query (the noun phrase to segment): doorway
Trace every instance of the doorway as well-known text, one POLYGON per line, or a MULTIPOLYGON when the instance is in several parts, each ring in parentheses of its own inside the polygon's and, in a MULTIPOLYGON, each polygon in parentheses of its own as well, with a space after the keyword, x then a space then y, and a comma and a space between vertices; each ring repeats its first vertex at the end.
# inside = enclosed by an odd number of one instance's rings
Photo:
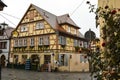
POLYGON ((5 67, 5 63, 6 59, 4 55, 1 56, 0 64, 1 62, 1 67, 5 67))
POLYGON ((31 69, 34 70, 38 70, 39 66, 39 61, 40 63, 39 59, 40 60, 38 55, 34 54, 35 55, 31 55, 31 69))

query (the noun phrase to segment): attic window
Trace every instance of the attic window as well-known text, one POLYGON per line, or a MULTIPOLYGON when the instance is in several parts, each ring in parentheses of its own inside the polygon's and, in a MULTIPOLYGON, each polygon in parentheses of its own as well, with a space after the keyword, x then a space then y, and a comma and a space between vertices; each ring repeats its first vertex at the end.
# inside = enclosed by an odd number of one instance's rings
POLYGON ((42 22, 38 22, 36 25, 36 29, 43 29, 44 27, 44 23, 42 22))
POLYGON ((21 26, 21 32, 23 32, 28 31, 28 27, 25 25, 23 26, 21 26))

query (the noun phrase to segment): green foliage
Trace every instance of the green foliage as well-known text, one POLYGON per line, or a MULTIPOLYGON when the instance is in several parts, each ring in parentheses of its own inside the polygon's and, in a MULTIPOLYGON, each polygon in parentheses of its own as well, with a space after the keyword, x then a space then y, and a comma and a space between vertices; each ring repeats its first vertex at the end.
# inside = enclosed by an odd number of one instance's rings
MULTIPOLYGON (((120 70, 120 15, 117 13, 120 13, 120 9, 112 9, 108 7, 110 6, 106 6, 103 8, 100 7, 96 9, 96 12, 92 11, 92 12, 96 14, 96 25, 97 23, 96 28, 99 24, 98 20, 99 22, 101 18, 103 22, 102 25, 103 23, 103 27, 101 28, 102 34, 101 34, 102 36, 101 37, 104 41, 106 45, 102 47, 104 47, 105 48, 103 52, 91 54, 91 61, 93 62, 92 66, 95 66, 92 68, 94 68, 92 72, 92 73, 96 73, 98 75, 97 76, 98 80, 101 78, 101 79, 102 80, 102 79, 104 76, 107 80, 109 80, 112 75, 111 72, 112 74, 112 69, 115 68, 116 70, 120 70), (107 75, 104 75, 104 71, 106 71, 107 69, 107 75), (102 75, 98 74, 97 73, 101 72, 99 71, 102 71, 102 75), (103 57, 101 59, 101 55, 102 53, 103 57), (110 67, 110 72, 108 68, 110 67), (107 78, 108 76, 108 79, 107 78)), ((120 71, 116 71, 113 73, 117 73, 120 71)), ((89 8, 92 9, 92 8, 94 7, 89 8)))

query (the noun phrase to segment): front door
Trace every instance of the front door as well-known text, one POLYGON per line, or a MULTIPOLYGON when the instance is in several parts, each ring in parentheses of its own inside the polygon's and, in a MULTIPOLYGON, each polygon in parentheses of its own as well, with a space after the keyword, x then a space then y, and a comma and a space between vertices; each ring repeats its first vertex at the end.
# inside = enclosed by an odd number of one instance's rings
POLYGON ((37 70, 39 67, 39 60, 40 60, 38 55, 32 55, 31 58, 31 69, 33 70, 37 70))
POLYGON ((51 55, 44 55, 44 63, 42 67, 43 71, 47 71, 48 73, 49 70, 49 66, 51 66, 47 64, 51 63, 51 55))
POLYGON ((5 56, 3 54, 1 57, 1 67, 5 67, 5 56))

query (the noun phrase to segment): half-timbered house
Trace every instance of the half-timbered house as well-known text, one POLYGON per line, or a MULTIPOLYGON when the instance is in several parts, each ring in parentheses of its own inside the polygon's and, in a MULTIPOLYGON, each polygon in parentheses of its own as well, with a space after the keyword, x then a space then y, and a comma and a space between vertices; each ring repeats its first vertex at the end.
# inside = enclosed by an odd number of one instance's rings
POLYGON ((84 58, 84 54, 80 54, 80 47, 88 48, 87 47, 87 42, 82 36, 81 38, 81 34, 79 31, 80 27, 75 24, 68 14, 60 15, 62 16, 57 16, 36 6, 32 4, 31 4, 27 10, 25 14, 14 31, 12 32, 11 47, 10 58, 10 62, 14 63, 25 64, 25 61, 28 59, 32 60, 31 61, 31 69, 35 66, 41 70, 46 71, 51 70, 70 71, 84 71, 82 70, 88 71, 89 69, 87 58, 84 58))

